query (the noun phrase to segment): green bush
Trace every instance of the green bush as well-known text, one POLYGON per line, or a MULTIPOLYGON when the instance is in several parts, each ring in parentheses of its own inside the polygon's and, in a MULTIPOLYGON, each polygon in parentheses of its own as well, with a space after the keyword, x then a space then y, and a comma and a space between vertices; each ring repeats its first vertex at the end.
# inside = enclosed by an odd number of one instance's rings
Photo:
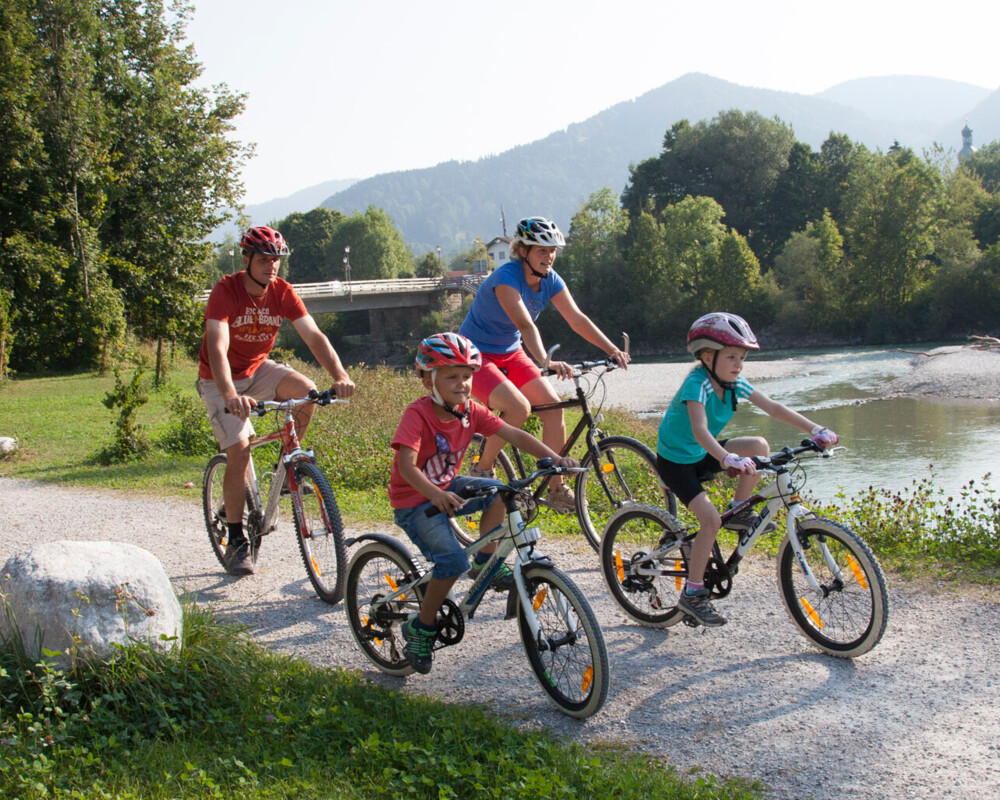
POLYGON ((111 444, 101 449, 97 455, 97 460, 105 466, 139 460, 143 458, 150 449, 143 426, 137 422, 138 410, 150 400, 142 384, 144 371, 140 366, 128 383, 122 381, 117 365, 114 369, 115 383, 114 389, 106 394, 102 402, 110 410, 121 409, 114 423, 114 437, 111 444))
POLYGON ((201 455, 212 456, 218 449, 205 406, 197 396, 170 388, 171 397, 168 407, 170 417, 167 431, 157 440, 156 445, 160 450, 181 455, 201 455))

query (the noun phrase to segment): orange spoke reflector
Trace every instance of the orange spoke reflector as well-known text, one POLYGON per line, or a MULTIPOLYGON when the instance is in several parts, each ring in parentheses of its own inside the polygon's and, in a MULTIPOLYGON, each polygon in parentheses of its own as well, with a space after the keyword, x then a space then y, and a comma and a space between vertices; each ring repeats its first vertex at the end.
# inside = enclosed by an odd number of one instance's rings
POLYGON ((311 562, 314 569, 317 575, 322 575, 322 571, 314 558, 311 557, 311 562))
POLYGON ((847 558, 850 569, 861 587, 866 590, 868 588, 864 573, 860 566, 860 565, 852 555, 848 553, 847 558))
POLYGON ((398 585, 392 576, 387 573, 383 575, 383 578, 394 592, 398 589, 398 585))
POLYGON ((601 470, 606 473, 613 471, 615 469, 615 465, 611 463, 606 463, 601 466, 601 470))
POLYGON ((533 610, 536 611, 540 608, 544 601, 547 593, 547 589, 543 587, 535 596, 533 603, 533 610))
POLYGON ((476 523, 471 517, 467 517, 467 519, 466 523, 469 528, 473 530, 475 530, 477 526, 476 527, 476 523))
POLYGON ((581 687, 581 691, 586 692, 592 684, 593 678, 593 666, 589 664, 585 671, 582 682, 581 687))
POLYGON ((806 611, 808 615, 813 621, 818 628, 823 628, 824 626, 818 614, 805 597, 801 597, 800 601, 803 607, 806 611))
POLYGON ((618 578, 619 582, 624 582, 624 571, 623 564, 620 552, 616 550, 614 555, 615 557, 615 565, 618 578))
MULTIPOLYGON (((679 591, 681 590, 683 583, 683 579, 682 575, 678 574, 675 577, 675 588, 679 591)), ((675 560, 674 567, 676 572, 680 573, 682 569, 682 565, 680 560, 675 560)))

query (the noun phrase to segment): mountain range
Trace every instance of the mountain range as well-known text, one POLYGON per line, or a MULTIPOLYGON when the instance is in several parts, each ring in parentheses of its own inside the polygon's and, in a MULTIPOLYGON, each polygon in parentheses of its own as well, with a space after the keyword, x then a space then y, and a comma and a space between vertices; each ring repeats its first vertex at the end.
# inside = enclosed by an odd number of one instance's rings
POLYGON ((440 245, 446 254, 468 247, 477 236, 486 242, 503 232, 500 207, 504 207, 508 235, 519 217, 535 214, 551 217, 567 231, 571 218, 593 192, 607 186, 620 194, 629 179, 629 165, 660 154, 664 132, 677 120, 709 120, 727 109, 757 112, 766 117, 776 117, 791 126, 797 138, 817 150, 832 132, 842 133, 872 149, 886 150, 896 141, 919 152, 935 143, 957 152, 962 144, 961 130, 967 122, 979 144, 1000 138, 1000 92, 961 82, 919 76, 895 76, 850 80, 813 96, 743 86, 699 73, 691 73, 536 141, 473 162, 448 161, 430 168, 386 173, 338 187, 323 196, 324 187, 332 188, 336 181, 307 189, 289 198, 246 208, 255 224, 279 217, 274 209, 307 210, 318 203, 349 214, 373 205, 383 208, 395 222, 408 246, 419 255, 440 245), (299 208, 289 207, 291 199, 298 198, 299 208), (270 217, 257 212, 265 206, 270 217))

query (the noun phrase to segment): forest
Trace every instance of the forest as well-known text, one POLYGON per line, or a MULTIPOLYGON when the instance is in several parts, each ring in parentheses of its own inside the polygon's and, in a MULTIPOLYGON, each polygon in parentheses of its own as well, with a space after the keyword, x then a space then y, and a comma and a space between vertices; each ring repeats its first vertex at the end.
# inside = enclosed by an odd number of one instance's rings
MULTIPOLYGON (((899 145, 874 151, 833 131, 818 150, 797 140, 789 124, 751 112, 722 110, 710 120, 676 122, 664 133, 661 151, 632 166, 622 195, 607 187, 594 193, 564 226, 569 242, 556 265, 581 307, 606 331, 627 330, 645 353, 675 352, 690 321, 708 310, 726 309, 746 316, 765 341, 780 345, 917 341, 995 332, 1000 295, 1000 145, 994 141, 960 161, 940 148, 920 154, 899 145)), ((8 0, 0 10, 0 375, 107 366, 137 340, 190 352, 202 335, 198 293, 240 263, 233 239, 215 247, 206 241, 243 194, 240 175, 254 148, 231 137, 246 98, 225 87, 195 88, 201 67, 183 37, 191 6, 152 0, 8 0)), ((354 279, 436 275, 446 268, 436 252, 411 252, 386 211, 370 205, 365 212, 350 215, 322 207, 274 221, 293 246, 284 274, 294 282, 341 279, 348 245, 354 279)), ((558 315, 550 311, 538 320, 547 341, 574 342, 558 315)), ((440 310, 427 318, 412 337, 461 321, 440 310)), ((447 265, 453 269, 482 254, 482 241, 447 265)), ((334 339, 359 327, 327 320, 334 339)))

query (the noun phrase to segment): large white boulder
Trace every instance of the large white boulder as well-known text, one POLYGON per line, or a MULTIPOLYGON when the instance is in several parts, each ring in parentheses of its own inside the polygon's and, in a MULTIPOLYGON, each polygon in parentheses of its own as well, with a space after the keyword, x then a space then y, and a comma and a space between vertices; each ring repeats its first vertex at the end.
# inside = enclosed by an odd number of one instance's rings
POLYGON ((11 621, 16 625, 27 652, 37 659, 43 648, 61 653, 60 663, 67 664, 70 658, 105 658, 118 652, 113 645, 141 641, 163 651, 179 644, 182 631, 182 609, 161 563, 152 553, 127 543, 59 541, 37 545, 10 558, 0 576, 0 592, 7 607, 7 614, 0 614, 0 637, 12 637, 11 621))

